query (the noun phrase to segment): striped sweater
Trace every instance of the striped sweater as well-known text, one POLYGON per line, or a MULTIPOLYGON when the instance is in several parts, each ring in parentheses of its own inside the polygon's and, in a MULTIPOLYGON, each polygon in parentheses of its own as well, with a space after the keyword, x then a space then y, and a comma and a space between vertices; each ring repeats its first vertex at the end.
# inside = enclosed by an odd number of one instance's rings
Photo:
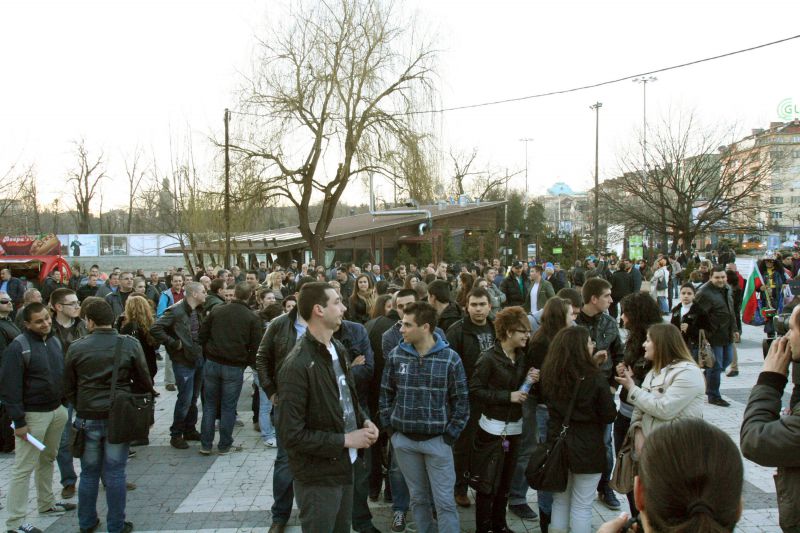
POLYGON ((379 406, 382 425, 407 434, 442 436, 446 443, 452 445, 466 425, 469 415, 468 389, 464 368, 460 357, 439 334, 434 333, 435 344, 429 353, 419 356, 412 344, 402 343, 392 350, 386 359, 382 380, 379 406))

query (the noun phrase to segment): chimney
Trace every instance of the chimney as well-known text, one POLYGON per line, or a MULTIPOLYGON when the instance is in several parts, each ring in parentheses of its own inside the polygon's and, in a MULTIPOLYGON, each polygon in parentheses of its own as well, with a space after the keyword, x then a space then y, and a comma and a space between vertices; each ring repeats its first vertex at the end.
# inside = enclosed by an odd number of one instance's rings
POLYGON ((784 125, 784 123, 782 122, 770 122, 770 124, 769 128, 772 129, 780 127, 784 125))
POLYGON ((752 135, 755 136, 762 134, 764 131, 764 129, 762 128, 755 128, 750 131, 752 131, 752 135))

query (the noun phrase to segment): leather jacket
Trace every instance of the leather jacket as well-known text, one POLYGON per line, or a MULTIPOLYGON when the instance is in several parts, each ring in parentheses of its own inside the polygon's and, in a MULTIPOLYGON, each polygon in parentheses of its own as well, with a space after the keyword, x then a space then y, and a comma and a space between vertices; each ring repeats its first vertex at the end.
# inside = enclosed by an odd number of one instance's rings
POLYGON ((607 313, 599 313, 593 316, 590 316, 581 311, 574 324, 585 327, 590 330, 590 336, 596 345, 596 351, 607 350, 608 356, 605 362, 600 367, 611 387, 617 388, 618 386, 614 378, 614 370, 617 364, 623 361, 623 347, 620 339, 618 326, 616 320, 607 313))
MULTIPOLYGON (((320 485, 348 485, 352 483, 353 475, 349 451, 344 446, 345 423, 339 396, 339 390, 331 356, 326 346, 307 332, 297 342, 279 369, 280 391, 280 407, 277 411, 276 428, 288 453, 290 468, 296 479, 307 484, 320 485)), ((353 400, 357 427, 362 428, 366 420, 357 399, 355 384, 346 355, 346 348, 336 338, 331 339, 344 370, 346 382, 353 400)))
POLYGON ((294 348, 297 338, 297 333, 295 329, 295 323, 297 319, 297 307, 289 313, 282 315, 272 321, 266 331, 259 345, 256 356, 256 368, 260 385, 270 398, 278 392, 277 375, 280 368, 289 352, 294 348))
MULTIPOLYGON (((156 341, 165 346, 170 357, 174 363, 194 368, 197 363, 198 359, 202 359, 202 347, 199 342, 194 341, 191 334, 191 314, 193 310, 185 299, 167 308, 150 329, 150 334, 156 341)), ((201 319, 200 309, 196 310, 199 322, 201 319)))
POLYGON ((703 285, 697 293, 695 303, 703 314, 708 316, 710 323, 710 331, 707 332, 708 342, 715 346, 724 346, 733 342, 733 334, 736 329, 736 324, 732 293, 727 284, 721 289, 715 286, 709 281, 703 285))
POLYGON ((87 336, 73 342, 68 351, 65 362, 64 382, 65 394, 70 404, 75 406, 77 416, 86 419, 106 419, 111 405, 111 381, 115 360, 115 348, 118 337, 124 339, 120 348, 120 362, 117 380, 117 390, 131 391, 133 382, 138 390, 153 391, 151 379, 141 346, 134 337, 118 335, 116 329, 108 329, 96 329, 87 336))
POLYGON ((478 359, 474 372, 471 378, 469 392, 471 397, 478 401, 482 406, 482 413, 491 419, 509 422, 520 420, 522 416, 522 404, 511 402, 511 393, 518 390, 520 386, 524 381, 527 371, 526 358, 523 349, 518 349, 516 359, 514 363, 505 354, 500 344, 496 343, 493 347, 483 352, 478 359))

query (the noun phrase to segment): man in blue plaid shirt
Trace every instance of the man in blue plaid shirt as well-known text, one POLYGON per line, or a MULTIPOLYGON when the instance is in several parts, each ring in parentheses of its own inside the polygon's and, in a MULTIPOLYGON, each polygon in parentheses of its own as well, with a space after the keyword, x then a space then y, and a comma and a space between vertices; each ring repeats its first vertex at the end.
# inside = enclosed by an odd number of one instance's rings
POLYGON ((436 310, 426 302, 416 302, 405 307, 401 325, 403 340, 387 357, 381 384, 380 411, 382 425, 391 432, 391 440, 399 467, 408 485, 411 497, 411 505, 418 533, 457 533, 461 530, 453 491, 455 476, 452 446, 465 426, 469 416, 468 390, 464 368, 460 357, 435 330, 437 319, 436 310), (432 493, 437 512, 438 528, 433 518, 430 496, 432 493))

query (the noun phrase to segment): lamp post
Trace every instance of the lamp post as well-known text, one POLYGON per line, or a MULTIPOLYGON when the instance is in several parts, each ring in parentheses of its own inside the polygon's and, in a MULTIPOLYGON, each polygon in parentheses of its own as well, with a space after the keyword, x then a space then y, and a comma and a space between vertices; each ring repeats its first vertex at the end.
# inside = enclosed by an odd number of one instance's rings
POLYGON ((595 155, 595 166, 594 185, 595 189, 594 194, 594 251, 596 254, 599 250, 599 111, 603 104, 598 101, 589 108, 595 110, 596 118, 595 155))
POLYGON ((525 155, 525 201, 527 204, 528 196, 528 142, 531 142, 535 139, 529 138, 523 138, 519 141, 524 143, 525 155))
POLYGON ((646 130, 647 126, 646 115, 646 92, 647 84, 657 81, 656 76, 635 77, 632 81, 635 83, 641 83, 643 87, 643 128, 642 132, 643 138, 643 171, 646 171, 647 164, 646 159, 646 130))

